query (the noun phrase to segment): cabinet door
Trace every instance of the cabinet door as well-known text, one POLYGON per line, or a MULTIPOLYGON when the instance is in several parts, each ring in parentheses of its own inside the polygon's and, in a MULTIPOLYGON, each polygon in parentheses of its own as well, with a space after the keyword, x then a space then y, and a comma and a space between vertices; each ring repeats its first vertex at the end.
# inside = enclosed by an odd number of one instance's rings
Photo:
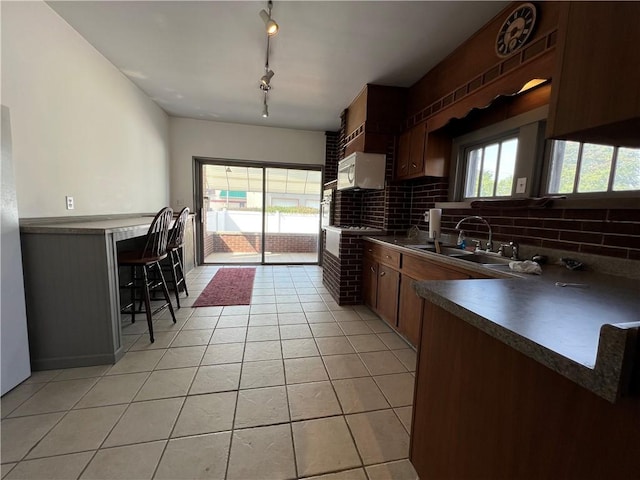
POLYGON ((432 131, 425 134, 424 173, 426 176, 437 177, 447 177, 449 174, 449 162, 451 155, 452 139, 446 132, 438 131, 432 131))
POLYGON ((410 176, 423 174, 424 167, 425 133, 425 125, 427 124, 423 123, 410 129, 410 148, 408 172, 410 176))
POLYGON ((640 42, 640 29, 637 22, 640 17, 640 2, 566 2, 567 12, 562 16, 558 47, 556 74, 553 79, 552 95, 547 130, 548 136, 556 138, 636 147, 640 146, 640 96, 637 89, 640 84, 640 69, 638 65, 638 46, 640 42))
POLYGON ((417 347, 420 337, 424 300, 414 290, 412 285, 415 280, 405 275, 401 275, 400 284, 399 310, 398 317, 398 329, 413 346, 417 347))
POLYGON ((377 306, 376 310, 380 317, 395 328, 397 322, 398 300, 400 276, 399 272, 385 265, 379 265, 378 271, 377 294, 377 306))
POLYGON ((396 178, 403 178, 407 176, 409 172, 409 163, 411 144, 411 131, 406 131, 400 135, 399 141, 398 152, 396 160, 396 178))
POLYGON ((362 295, 364 304, 376 310, 378 275, 378 263, 371 259, 365 257, 363 260, 362 287, 362 295))

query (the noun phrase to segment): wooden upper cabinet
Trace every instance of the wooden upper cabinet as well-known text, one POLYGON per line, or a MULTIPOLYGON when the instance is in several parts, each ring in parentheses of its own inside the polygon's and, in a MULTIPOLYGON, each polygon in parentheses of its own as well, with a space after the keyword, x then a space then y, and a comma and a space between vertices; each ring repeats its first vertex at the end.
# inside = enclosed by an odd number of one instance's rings
POLYGON ((427 132, 426 136, 424 168, 424 175, 434 177, 447 177, 449 174, 449 166, 453 141, 449 134, 440 130, 427 132))
POLYGON ((398 148, 396 156, 395 177, 398 178, 404 178, 408 176, 411 144, 411 131, 405 131, 399 136, 398 148))
POLYGON ((401 134, 399 138, 398 153, 396 157, 396 178, 400 179, 405 178, 411 178, 424 175, 424 171, 425 123, 422 123, 401 134))
POLYGON ((423 176, 442 177, 448 177, 449 161, 452 139, 445 134, 438 131, 428 132, 428 122, 423 122, 402 133, 399 138, 398 153, 396 157, 396 166, 395 171, 396 179, 414 178, 423 176))
POLYGON ((398 133, 405 113, 405 105, 406 89, 399 87, 391 87, 367 84, 347 109, 346 124, 346 137, 345 156, 357 151, 373 153, 386 153, 390 142, 394 141, 394 136, 398 133))
POLYGON ((408 174, 413 175, 417 174, 422 175, 424 168, 425 143, 426 137, 425 127, 427 123, 423 123, 416 126, 411 129, 410 141, 411 143, 408 168, 408 174))
POLYGON ((564 2, 565 9, 561 14, 556 63, 547 131, 549 137, 562 139, 636 147, 640 147, 640 59, 638 51, 640 44, 640 2, 564 2))

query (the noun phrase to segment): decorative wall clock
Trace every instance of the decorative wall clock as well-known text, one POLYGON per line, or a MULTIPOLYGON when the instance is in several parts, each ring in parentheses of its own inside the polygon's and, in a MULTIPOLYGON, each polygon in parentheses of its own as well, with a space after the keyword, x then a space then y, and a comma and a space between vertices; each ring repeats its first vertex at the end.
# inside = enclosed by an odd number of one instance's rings
POLYGON ((495 46, 497 55, 501 57, 507 57, 522 47, 530 37, 536 22, 536 7, 531 3, 523 3, 516 8, 505 20, 498 33, 495 46))

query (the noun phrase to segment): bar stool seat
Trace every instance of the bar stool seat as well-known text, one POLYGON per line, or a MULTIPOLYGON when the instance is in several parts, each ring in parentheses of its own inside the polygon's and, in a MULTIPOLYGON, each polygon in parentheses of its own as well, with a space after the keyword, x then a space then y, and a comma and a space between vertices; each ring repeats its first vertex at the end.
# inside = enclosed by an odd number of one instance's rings
POLYGON ((130 309, 132 323, 135 323, 136 305, 136 300, 140 300, 140 304, 144 303, 151 344, 154 340, 152 319, 153 314, 165 308, 169 308, 174 324, 176 320, 166 283, 159 263, 168 256, 167 249, 169 226, 174 212, 169 207, 161 209, 155 217, 147 232, 145 246, 139 250, 126 251, 118 253, 118 267, 130 267, 131 277, 128 283, 119 287, 129 289, 130 295, 130 302, 121 308, 121 312, 130 309), (150 292, 159 288, 163 290, 165 303, 153 311, 151 309, 151 299, 150 292), (141 291, 141 298, 135 295, 141 291))

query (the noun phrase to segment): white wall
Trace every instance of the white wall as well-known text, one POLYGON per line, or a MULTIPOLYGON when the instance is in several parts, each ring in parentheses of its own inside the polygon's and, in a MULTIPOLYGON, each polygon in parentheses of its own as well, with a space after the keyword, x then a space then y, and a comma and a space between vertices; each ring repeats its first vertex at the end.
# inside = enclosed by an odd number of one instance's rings
POLYGON ((193 157, 204 157, 217 159, 257 161, 261 162, 315 165, 323 165, 325 161, 325 132, 298 130, 236 124, 171 117, 170 123, 171 167, 171 206, 175 210, 187 205, 193 210, 193 157))
POLYGON ((169 203, 169 173, 168 116, 50 8, 44 2, 0 2, 2 11, 2 103, 11 109, 14 159, 19 217, 32 217, 147 212, 154 212, 169 203), (65 195, 74 196, 76 210, 65 210, 65 195))

